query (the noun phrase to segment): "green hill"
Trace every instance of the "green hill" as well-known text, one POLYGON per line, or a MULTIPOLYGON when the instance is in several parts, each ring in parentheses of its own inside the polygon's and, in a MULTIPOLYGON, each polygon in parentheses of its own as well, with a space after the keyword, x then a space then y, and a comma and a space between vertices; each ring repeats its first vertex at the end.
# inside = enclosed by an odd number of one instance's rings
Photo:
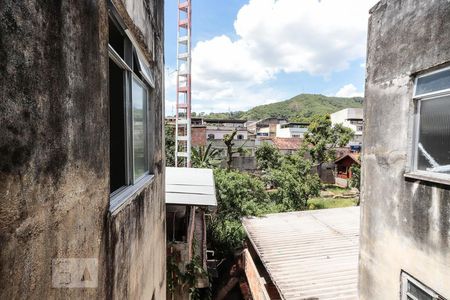
POLYGON ((241 114, 239 118, 251 120, 256 120, 271 117, 285 117, 292 121, 296 120, 298 121, 307 119, 316 114, 332 113, 345 108, 361 108, 363 103, 363 98, 357 97, 351 98, 329 97, 317 94, 301 94, 288 100, 264 105, 257 106, 241 114))
POLYGON ((272 117, 283 117, 287 118, 291 121, 304 121, 316 114, 332 113, 345 108, 360 108, 363 104, 363 98, 359 97, 348 98, 334 97, 329 97, 318 94, 300 94, 288 100, 264 105, 257 106, 247 111, 240 111, 225 113, 212 113, 205 115, 198 115, 206 118, 217 119, 224 119, 229 118, 238 119, 257 120, 272 117))

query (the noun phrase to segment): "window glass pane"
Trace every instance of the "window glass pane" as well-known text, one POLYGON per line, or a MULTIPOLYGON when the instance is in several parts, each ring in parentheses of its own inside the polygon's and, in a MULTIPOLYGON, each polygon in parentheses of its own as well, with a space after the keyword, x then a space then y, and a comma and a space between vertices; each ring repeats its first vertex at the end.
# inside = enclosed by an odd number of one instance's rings
POLYGON ((433 300, 433 297, 431 296, 420 288, 410 282, 408 282, 408 293, 413 296, 418 300, 433 300))
POLYGON ((133 140, 134 174, 134 178, 136 179, 142 176, 148 169, 146 163, 146 149, 145 145, 146 141, 146 119, 145 115, 146 107, 146 99, 147 97, 145 88, 137 81, 133 78, 132 87, 132 109, 133 131, 133 140))
POLYGON ((126 156, 125 137, 125 115, 124 92, 124 71, 116 65, 112 60, 109 60, 109 86, 110 108, 110 192, 113 192, 121 187, 126 185, 126 164, 125 160, 126 156))
POLYGON ((450 89, 450 69, 445 71, 439 72, 431 75, 418 78, 417 83, 416 91, 416 95, 419 95, 438 91, 448 89, 450 89))
POLYGON ((112 47, 123 60, 124 58, 124 37, 111 19, 109 17, 109 43, 112 47))
POLYGON ((417 169, 422 170, 443 173, 450 174, 450 95, 428 100, 422 100, 420 103, 420 123, 418 143, 418 154, 417 169))

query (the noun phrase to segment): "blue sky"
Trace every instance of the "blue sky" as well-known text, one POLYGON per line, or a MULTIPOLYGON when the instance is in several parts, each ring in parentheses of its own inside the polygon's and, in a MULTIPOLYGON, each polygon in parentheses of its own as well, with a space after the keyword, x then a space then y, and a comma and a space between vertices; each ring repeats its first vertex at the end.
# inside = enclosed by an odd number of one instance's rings
MULTIPOLYGON (((288 99, 300 93, 319 93, 327 95, 354 96, 363 94, 365 71, 364 67, 366 34, 368 10, 377 0, 263 0, 193 0, 193 26, 192 30, 193 46, 192 76, 193 86, 193 111, 216 112, 242 110, 248 109, 254 106, 288 99)), ((177 0, 166 0, 165 5, 165 51, 166 73, 166 115, 174 112, 175 94, 177 14, 177 0)))

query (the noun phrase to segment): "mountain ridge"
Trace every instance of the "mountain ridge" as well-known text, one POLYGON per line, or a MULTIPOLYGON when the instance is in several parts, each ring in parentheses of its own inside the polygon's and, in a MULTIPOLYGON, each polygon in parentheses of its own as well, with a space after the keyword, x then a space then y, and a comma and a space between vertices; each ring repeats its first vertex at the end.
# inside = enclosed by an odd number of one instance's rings
POLYGON ((362 108, 363 104, 363 97, 339 97, 327 96, 319 94, 300 94, 289 99, 283 101, 260 105, 254 107, 246 111, 241 111, 225 113, 211 113, 203 116, 211 119, 215 118, 220 119, 231 118, 236 119, 257 120, 272 117, 286 118, 290 121, 306 121, 315 114, 327 114, 335 112, 345 108, 362 108))

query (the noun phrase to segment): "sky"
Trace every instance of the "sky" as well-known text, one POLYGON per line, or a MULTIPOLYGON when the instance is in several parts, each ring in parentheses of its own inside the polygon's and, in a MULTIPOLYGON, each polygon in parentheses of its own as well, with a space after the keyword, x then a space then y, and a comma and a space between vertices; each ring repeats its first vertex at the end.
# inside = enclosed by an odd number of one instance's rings
MULTIPOLYGON (((369 9, 379 0, 192 0, 192 112, 221 112, 246 110, 255 106, 285 100, 302 93, 312 93, 343 97, 363 96, 364 90, 367 29, 369 9)), ((165 0, 165 60, 166 68, 165 81, 166 115, 173 115, 175 111, 176 89, 177 5, 178 0, 165 0)))

